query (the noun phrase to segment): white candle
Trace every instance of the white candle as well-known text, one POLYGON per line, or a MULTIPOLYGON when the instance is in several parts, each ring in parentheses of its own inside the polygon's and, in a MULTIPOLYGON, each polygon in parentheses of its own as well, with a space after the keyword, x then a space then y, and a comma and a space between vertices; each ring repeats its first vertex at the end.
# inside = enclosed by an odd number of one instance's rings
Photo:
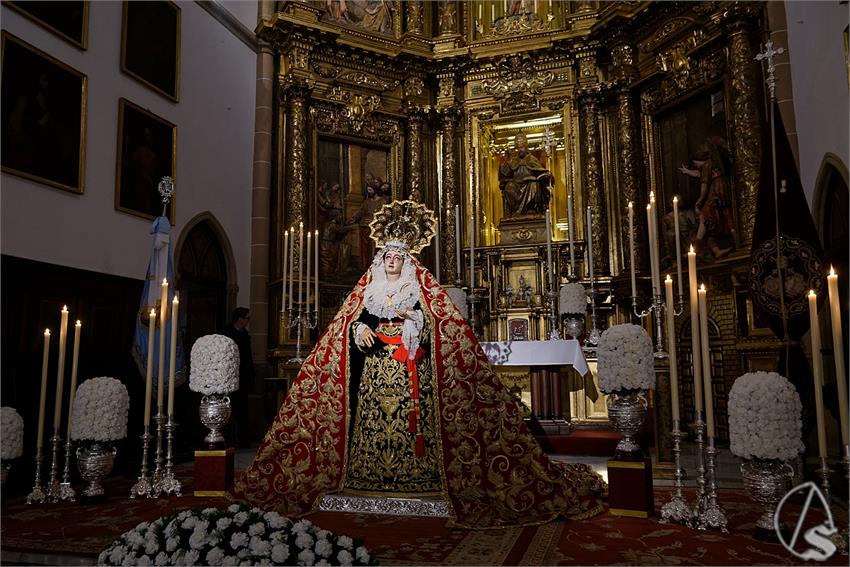
POLYGON ((845 379, 846 375, 844 355, 844 347, 840 308, 840 299, 838 287, 838 277, 831 265, 829 274, 827 277, 831 319, 835 370, 839 403, 839 410, 842 445, 848 445, 848 394, 845 379))
POLYGON ((491 4, 491 22, 494 22, 496 18, 495 17, 495 4, 491 4))
POLYGON ((478 6, 478 20, 479 22, 482 20, 483 16, 483 6, 484 5, 480 4, 478 6))
POLYGON ((547 258, 548 276, 549 290, 554 291, 553 282, 553 272, 554 268, 552 260, 551 231, 550 217, 551 213, 550 209, 547 207, 545 218, 546 235, 547 239, 547 258))
POLYGON ((588 270, 590 282, 592 283, 594 278, 593 259, 592 232, 592 219, 591 208, 587 206, 586 213, 586 243, 588 255, 588 270))
POLYGON ((54 429, 57 433, 60 427, 62 409, 63 393, 66 341, 67 335, 68 313, 67 306, 62 306, 60 324, 59 353, 57 376, 57 382, 55 403, 54 410, 54 429))
POLYGON ((153 360, 156 320, 156 310, 152 308, 149 314, 149 323, 148 346, 147 358, 146 377, 145 395, 144 418, 143 426, 147 427, 150 422, 151 399, 152 389, 152 380, 153 360))
POLYGON ((314 236, 314 246, 315 266, 314 273, 315 277, 314 284, 314 308, 318 318, 319 306, 319 231, 315 229, 314 236))
POLYGON ((701 369, 702 371, 700 351, 701 347, 699 328, 699 316, 698 293, 696 265, 696 255, 691 244, 688 255, 689 277, 689 295, 691 322, 692 350, 692 358, 694 385, 695 409, 697 413, 702 411, 703 407, 702 400, 702 380, 701 369))
POLYGON ((679 422, 680 418, 679 407, 679 397, 678 374, 676 346, 676 341, 673 302, 673 282, 668 273, 665 280, 666 304, 666 323, 668 339, 667 346, 668 346, 672 415, 673 422, 679 422))
POLYGON ((441 251, 440 242, 440 226, 439 221, 436 226, 435 239, 435 274, 437 282, 439 283, 441 279, 440 268, 440 255, 441 251))
POLYGON ((284 231, 283 259, 282 278, 281 312, 285 312, 286 302, 286 288, 288 261, 289 230, 288 229, 284 231))
POLYGON ((574 242, 574 222, 573 203, 571 195, 568 195, 568 199, 567 203, 568 207, 568 231, 570 255, 570 260, 571 276, 575 276, 575 265, 574 242))
POLYGON ((455 230, 456 252, 456 281, 460 282, 462 274, 461 265, 461 233, 460 228, 459 205, 455 205, 455 230))
POLYGON ((707 291, 703 283, 698 290, 701 341, 702 349, 701 356, 702 356, 704 395, 707 430, 709 437, 715 438, 715 430, 713 410, 713 398, 709 343, 708 328, 707 299, 707 291))
POLYGON ((44 340, 40 396, 39 409, 39 417, 36 443, 39 450, 43 445, 44 421, 45 416, 48 368, 49 358, 50 330, 46 329, 44 333, 44 340))
POLYGON ((808 296, 810 320, 810 330, 815 401, 819 455, 824 460, 827 456, 827 448, 823 396, 823 367, 819 321, 817 309, 817 297, 814 290, 810 290, 808 296))
POLYGON ((162 284, 162 295, 160 303, 159 319, 158 362, 158 378, 157 407, 158 415, 164 415, 165 364, 165 343, 167 326, 166 326, 168 315, 167 309, 168 303, 168 280, 164 278, 162 284))
POLYGON ((176 381, 176 349, 178 329, 178 322, 179 300, 176 294, 172 301, 171 322, 171 331, 169 357, 169 372, 168 395, 167 408, 168 406, 168 416, 173 416, 174 410, 175 383, 176 381))
POLYGON ((473 290, 475 285, 474 273, 475 261, 474 257, 475 249, 475 216, 473 215, 470 219, 470 257, 469 280, 469 284, 470 294, 473 290))
POLYGON ((650 263, 650 274, 652 293, 654 297, 657 293, 654 274, 655 274, 655 266, 653 250, 652 212, 652 205, 648 204, 646 208, 647 218, 647 224, 648 230, 647 234, 648 238, 650 263))
POLYGON ((69 408, 67 422, 67 430, 68 438, 70 438, 72 415, 77 384, 78 364, 79 349, 81 325, 81 321, 77 319, 75 326, 75 333, 72 360, 71 381, 69 391, 69 408))
POLYGON ((660 264, 657 215, 657 206, 654 191, 650 191, 650 225, 649 230, 651 250, 651 257, 653 264, 652 279, 653 277, 653 293, 656 297, 661 295, 660 264))
POLYGON ((288 275, 289 281, 288 287, 289 305, 289 311, 292 312, 293 306, 293 289, 295 257, 294 252, 295 235, 294 226, 290 228, 289 255, 289 271, 288 275))
POLYGON ((631 297, 636 299, 636 278, 634 254, 634 215, 633 202, 629 200, 628 207, 629 235, 629 247, 630 267, 631 289, 631 297))
POLYGON ((305 312, 309 312, 310 296, 310 278, 311 274, 312 240, 312 232, 308 230, 307 232, 306 249, 306 259, 305 282, 305 292, 304 296, 305 304, 305 312))
POLYGON ((302 308, 302 293, 303 285, 304 263, 304 238, 303 221, 299 222, 298 257, 298 300, 297 298, 299 313, 302 308))
POLYGON ((674 224, 677 271, 677 291, 680 296, 683 295, 682 270, 681 257, 680 232, 679 225, 678 197, 674 195, 673 202, 674 224))

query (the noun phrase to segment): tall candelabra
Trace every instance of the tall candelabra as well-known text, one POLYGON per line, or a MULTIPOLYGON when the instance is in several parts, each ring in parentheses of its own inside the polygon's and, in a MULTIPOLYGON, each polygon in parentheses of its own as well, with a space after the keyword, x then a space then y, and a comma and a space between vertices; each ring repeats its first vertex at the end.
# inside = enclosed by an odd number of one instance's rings
POLYGON ((691 527, 691 510, 684 498, 682 492, 682 483, 683 473, 680 460, 681 450, 680 442, 683 435, 679 427, 679 421, 674 419, 672 432, 673 442, 673 450, 675 471, 674 474, 674 486, 675 490, 670 500, 662 506, 661 519, 665 522, 681 523, 688 527, 691 527))
POLYGON ((301 348, 303 329, 315 329, 318 324, 318 310, 309 310, 309 304, 295 302, 295 308, 291 307, 286 310, 282 310, 283 320, 285 326, 295 329, 296 337, 296 352, 295 356, 289 359, 287 363, 301 364, 305 361, 301 354, 301 348))
POLYGON ((65 459, 63 475, 63 479, 60 485, 59 494, 59 500, 72 502, 76 500, 76 494, 71 486, 70 477, 70 466, 72 450, 73 446, 70 437, 70 429, 68 433, 69 436, 65 445, 65 459))
POLYGON ((167 445, 165 463, 164 467, 160 474, 155 476, 151 489, 151 497, 157 497, 161 494, 169 494, 177 496, 181 495, 182 486, 179 480, 177 480, 173 473, 173 433, 177 426, 173 419, 173 415, 169 415, 166 422, 163 427, 166 432, 167 445))
MULTIPOLYGON (((154 420, 156 423, 156 436, 155 459, 155 467, 152 479, 152 486, 156 485, 160 480, 161 476, 163 473, 163 447, 162 443, 165 417, 160 406, 154 420)), ((152 489, 150 497, 158 497, 158 493, 152 489)))
POLYGON ((718 529, 723 532, 727 532, 727 519, 724 511, 717 501, 716 468, 716 457, 719 451, 715 448, 713 436, 708 436, 708 441, 705 451, 707 467, 705 473, 707 475, 703 483, 707 487, 701 509, 702 513, 697 516, 696 527, 701 530, 708 529, 718 529))
POLYGON ((59 454, 62 440, 59 434, 59 428, 54 428, 54 434, 50 439, 52 446, 50 479, 47 488, 47 501, 52 502, 57 502, 61 501, 61 489, 58 477, 59 467, 59 454))
POLYGON ((593 350, 597 349, 601 336, 601 332, 597 327, 596 304, 595 281, 591 276, 590 283, 591 315, 591 329, 587 336, 584 349, 587 350, 593 350))
POLYGON ((655 358, 668 358, 668 353, 664 350, 663 341, 662 322, 664 315, 664 311, 669 308, 672 309, 675 317, 680 316, 683 312, 684 302, 683 295, 679 294, 675 306, 667 306, 660 293, 654 294, 651 304, 645 309, 639 311, 637 297, 633 295, 632 300, 633 314, 640 319, 653 315, 655 321, 656 335, 656 349, 654 353, 655 358))
POLYGON ((132 486, 130 493, 130 498, 134 499, 138 496, 151 497, 152 493, 152 484, 148 474, 148 456, 150 443, 152 436, 149 432, 149 424, 144 425, 144 432, 141 437, 143 444, 143 455, 140 475, 137 482, 132 486))
POLYGON ((32 489, 26 500, 28 504, 39 503, 43 503, 47 500, 47 495, 42 485, 41 476, 41 471, 44 457, 42 447, 38 446, 35 458, 36 466, 34 484, 32 489))

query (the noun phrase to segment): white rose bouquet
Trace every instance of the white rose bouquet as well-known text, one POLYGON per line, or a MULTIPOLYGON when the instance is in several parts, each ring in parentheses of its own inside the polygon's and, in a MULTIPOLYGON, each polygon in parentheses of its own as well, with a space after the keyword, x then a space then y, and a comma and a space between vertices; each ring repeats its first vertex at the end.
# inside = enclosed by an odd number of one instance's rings
POLYGON ((774 372, 752 372, 740 376, 734 383, 729 394, 728 405, 730 444, 730 451, 737 456, 747 459, 754 458, 788 460, 794 459, 804 449, 802 438, 801 402, 798 394, 793 385, 784 377, 774 372))
POLYGON ((23 439, 24 423, 23 419, 14 408, 8 407, 2 407, 0 410, 0 448, 0 458, 3 460, 10 460, 21 456, 23 451, 23 439))
POLYGON ((113 441, 126 437, 129 405, 129 395, 125 385, 115 378, 103 376, 89 379, 83 382, 78 388, 74 399, 71 426, 71 438, 75 440, 92 441, 113 441))
POLYGON ((234 504, 225 509, 209 508, 201 510, 188 510, 149 522, 144 522, 121 536, 106 548, 98 558, 98 565, 357 565, 377 565, 376 561, 362 544, 347 536, 338 536, 326 530, 319 529, 306 519, 295 523, 275 512, 267 512, 240 504, 234 504))
POLYGON ((600 390, 606 393, 610 393, 622 390, 647 390, 655 387, 655 376, 652 340, 642 327, 634 324, 619 324, 611 327, 602 333, 598 347, 598 379, 600 390))
POLYGON ((587 295, 585 289, 582 284, 576 282, 562 285, 559 292, 559 314, 578 314, 584 316, 587 310, 587 295))
POLYGON ((191 367, 189 385, 191 390, 205 395, 222 394, 228 394, 237 390, 239 385, 239 378, 238 373, 240 361, 238 347, 232 339, 223 335, 213 334, 200 337, 194 344, 191 351, 191 367))

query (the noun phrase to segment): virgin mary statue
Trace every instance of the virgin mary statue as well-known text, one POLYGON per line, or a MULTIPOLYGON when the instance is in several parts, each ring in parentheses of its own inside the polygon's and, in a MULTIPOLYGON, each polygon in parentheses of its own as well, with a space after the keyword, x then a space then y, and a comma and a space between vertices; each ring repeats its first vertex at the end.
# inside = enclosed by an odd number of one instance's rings
POLYGON ((380 250, 304 362, 277 417, 267 433, 252 464, 236 481, 232 497, 289 515, 302 515, 317 510, 325 494, 354 494, 443 498, 449 505, 450 525, 473 528, 537 524, 561 517, 580 519, 600 513, 605 482, 589 466, 550 461, 524 425, 520 403, 496 377, 472 330, 430 272, 413 256, 423 249, 435 234, 433 213, 414 201, 395 201, 381 207, 371 224, 371 236, 380 250))

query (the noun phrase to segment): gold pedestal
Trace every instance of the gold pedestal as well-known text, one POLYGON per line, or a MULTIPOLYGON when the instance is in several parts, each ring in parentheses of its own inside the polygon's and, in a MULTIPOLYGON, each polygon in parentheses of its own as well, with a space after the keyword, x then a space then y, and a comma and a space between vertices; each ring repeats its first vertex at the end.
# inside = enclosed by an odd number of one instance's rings
POLYGON ((547 241, 545 229, 545 218, 541 215, 523 215, 523 216, 504 218, 499 222, 500 240, 500 244, 520 244, 543 243, 547 241))

